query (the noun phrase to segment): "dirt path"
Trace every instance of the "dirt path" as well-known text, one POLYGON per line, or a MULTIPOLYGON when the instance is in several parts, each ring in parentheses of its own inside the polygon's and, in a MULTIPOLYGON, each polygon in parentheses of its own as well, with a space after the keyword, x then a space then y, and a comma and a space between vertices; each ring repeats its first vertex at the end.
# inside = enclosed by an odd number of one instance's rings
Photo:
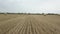
MULTIPOLYGON (((0 22, 0 34, 60 34, 60 26, 57 24, 55 23, 60 23, 60 21, 56 21, 53 19, 52 20, 53 16, 52 17, 46 16, 34 15, 21 15, 23 16, 19 16, 15 18, 10 19, 3 21, 0 22), (49 17, 49 18, 48 19, 48 17, 49 17)), ((56 18, 58 20, 60 19, 60 18, 58 19, 59 18, 53 17, 56 18)))

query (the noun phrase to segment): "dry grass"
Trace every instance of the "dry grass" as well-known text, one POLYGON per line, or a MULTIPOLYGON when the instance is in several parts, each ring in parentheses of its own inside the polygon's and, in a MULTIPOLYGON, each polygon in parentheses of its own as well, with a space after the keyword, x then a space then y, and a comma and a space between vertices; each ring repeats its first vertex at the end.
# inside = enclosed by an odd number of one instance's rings
POLYGON ((45 15, 47 16, 39 15, 18 15, 14 14, 16 15, 10 14, 5 15, 1 14, 0 17, 0 34, 60 34, 60 16, 52 15, 45 15))

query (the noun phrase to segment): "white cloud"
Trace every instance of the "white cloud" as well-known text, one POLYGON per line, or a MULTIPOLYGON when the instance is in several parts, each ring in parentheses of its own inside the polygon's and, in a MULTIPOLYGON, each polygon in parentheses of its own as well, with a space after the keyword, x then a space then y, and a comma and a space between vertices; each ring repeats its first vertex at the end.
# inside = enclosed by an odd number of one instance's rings
POLYGON ((3 9, 7 11, 18 12, 16 11, 20 12, 18 11, 23 12, 50 12, 50 11, 54 13, 56 12, 59 13, 58 11, 60 10, 60 0, 0 0, 0 9, 3 10, 3 9))

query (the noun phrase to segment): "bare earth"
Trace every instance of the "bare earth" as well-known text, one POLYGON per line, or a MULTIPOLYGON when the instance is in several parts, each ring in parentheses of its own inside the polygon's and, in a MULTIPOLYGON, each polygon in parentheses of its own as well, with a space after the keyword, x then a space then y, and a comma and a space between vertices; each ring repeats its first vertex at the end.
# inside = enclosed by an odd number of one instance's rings
POLYGON ((60 16, 54 15, 49 15, 45 16, 41 15, 15 15, 11 14, 7 15, 9 14, 5 15, 0 14, 0 34, 60 34, 60 16))

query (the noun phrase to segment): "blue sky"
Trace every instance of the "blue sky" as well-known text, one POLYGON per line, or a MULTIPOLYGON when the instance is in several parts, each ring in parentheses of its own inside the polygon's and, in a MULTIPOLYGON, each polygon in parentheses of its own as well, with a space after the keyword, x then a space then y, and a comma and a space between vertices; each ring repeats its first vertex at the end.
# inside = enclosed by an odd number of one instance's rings
POLYGON ((60 0, 0 0, 0 12, 12 12, 19 13, 17 12, 30 13, 60 13, 60 0))

